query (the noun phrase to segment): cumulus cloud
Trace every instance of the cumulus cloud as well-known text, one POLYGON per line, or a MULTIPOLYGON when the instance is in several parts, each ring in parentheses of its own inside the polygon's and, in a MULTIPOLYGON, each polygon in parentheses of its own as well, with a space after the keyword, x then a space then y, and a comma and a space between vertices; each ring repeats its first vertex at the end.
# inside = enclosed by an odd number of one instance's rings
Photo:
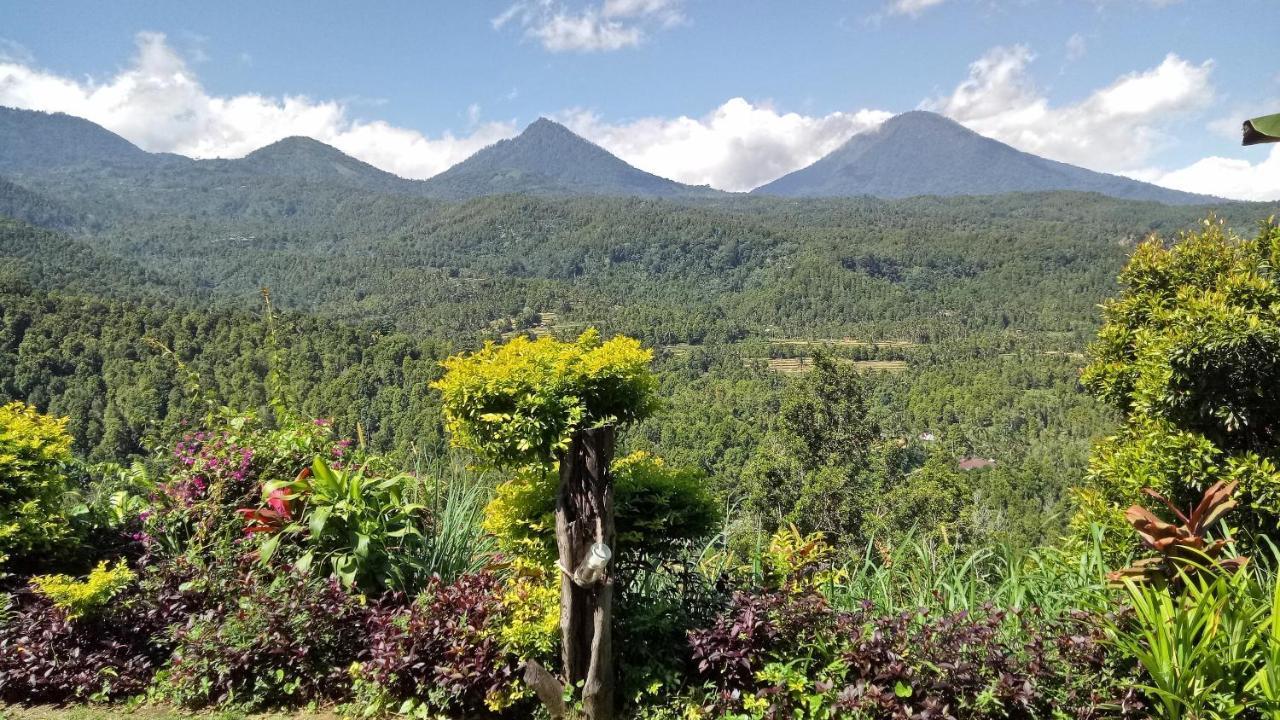
POLYGON ((491 21, 497 30, 512 23, 522 28, 526 37, 537 40, 546 50, 553 52, 580 52, 611 51, 638 45, 655 29, 672 27, 686 21, 681 9, 681 0, 606 0, 601 4, 590 4, 574 9, 556 0, 519 0, 491 21))
MULTIPOLYGON (((238 157, 289 135, 310 136, 381 168, 409 178, 425 178, 441 172, 481 148, 518 132, 516 123, 484 121, 479 103, 458 110, 466 131, 429 136, 415 130, 351 116, 360 99, 318 100, 304 96, 210 95, 184 58, 158 33, 140 33, 133 62, 113 76, 96 80, 70 78, 39 69, 33 60, 6 46, 0 54, 0 105, 64 112, 94 121, 147 149, 200 157, 238 157)), ((1161 168, 1151 159, 1169 139, 1164 124, 1169 117, 1199 109, 1211 99, 1210 63, 1194 64, 1171 54, 1151 69, 1124 75, 1075 104, 1053 105, 1027 73, 1034 56, 1025 46, 995 48, 970 66, 968 76, 948 95, 928 100, 922 106, 946 113, 977 131, 1033 153, 1191 191, 1245 199, 1280 199, 1280 151, 1259 152, 1247 160, 1211 156, 1182 169, 1161 168)), ((808 164, 835 149, 854 134, 877 126, 892 114, 875 108, 815 115, 788 112, 739 97, 728 100, 703 116, 651 117, 615 122, 589 110, 567 110, 552 116, 639 168, 680 181, 730 190, 748 190, 808 164)), ((613 17, 636 17, 678 7, 669 0, 604 0, 596 9, 613 17)))
POLYGON ((891 116, 887 111, 863 110, 814 116, 780 112, 766 104, 754 104, 742 98, 732 98, 704 117, 646 118, 615 125, 588 111, 569 111, 556 116, 565 125, 637 167, 681 182, 737 191, 748 190, 807 165, 835 149, 855 133, 875 127, 891 116))
POLYGON ((1097 170, 1120 172, 1147 166, 1151 156, 1171 140, 1164 129, 1176 116, 1202 109, 1212 102, 1211 60, 1197 65, 1171 53, 1155 68, 1124 75, 1077 103, 1054 106, 1036 85, 1027 70, 1035 56, 1026 46, 996 47, 970 65, 968 76, 950 95, 925 101, 922 107, 944 113, 972 129, 1031 153, 1097 170))
POLYGON ((372 164, 405 177, 424 178, 440 172, 484 146, 515 133, 517 128, 510 122, 473 123, 468 135, 458 136, 448 132, 434 138, 380 121, 366 121, 350 118, 346 102, 314 100, 304 96, 272 97, 254 94, 221 97, 208 94, 182 56, 175 52, 161 33, 141 33, 136 37, 137 51, 131 64, 113 77, 100 81, 71 79, 40 70, 27 63, 0 58, 0 105, 72 114, 98 123, 151 152, 171 152, 198 158, 241 156, 272 142, 294 134, 312 137, 372 164))
MULTIPOLYGON (((1270 146, 1269 154, 1255 163, 1245 159, 1228 158, 1215 156, 1202 159, 1186 167, 1170 171, 1146 170, 1128 173, 1132 177, 1176 189, 1236 199, 1260 201, 1280 200, 1280 145, 1270 146)), ((1260 147, 1256 149, 1262 152, 1268 152, 1260 147)))

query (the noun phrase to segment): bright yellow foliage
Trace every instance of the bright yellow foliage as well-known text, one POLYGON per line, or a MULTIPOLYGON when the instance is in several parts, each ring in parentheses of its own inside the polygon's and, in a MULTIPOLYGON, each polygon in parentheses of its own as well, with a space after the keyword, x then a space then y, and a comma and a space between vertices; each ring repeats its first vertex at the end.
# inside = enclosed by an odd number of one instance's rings
POLYGON ((559 623, 560 598, 559 579, 554 565, 542 565, 526 559, 516 558, 510 566, 511 574, 504 587, 502 601, 507 620, 500 626, 499 639, 504 649, 522 659, 536 659, 547 658, 552 654, 560 634, 559 623))
POLYGON ((113 568, 108 567, 107 561, 101 562, 83 581, 64 575, 33 576, 32 583, 39 593, 51 600, 55 606, 65 611, 70 620, 83 617, 103 608, 135 579, 136 575, 122 560, 113 568))
POLYGON ((557 453, 566 450, 573 433, 579 429, 631 423, 646 416, 653 410, 656 381, 649 368, 653 354, 633 339, 621 336, 602 342, 598 332, 590 328, 574 342, 564 342, 548 336, 533 340, 521 335, 500 346, 491 342, 475 353, 456 355, 444 361, 445 375, 430 386, 442 393, 445 424, 454 445, 471 450, 497 465, 551 464, 557 453))
POLYGON ((48 416, 21 402, 13 402, 0 407, 0 563, 8 555, 33 552, 45 549, 69 535, 68 523, 62 512, 62 499, 65 488, 64 468, 71 460, 72 439, 66 430, 67 419, 48 416))

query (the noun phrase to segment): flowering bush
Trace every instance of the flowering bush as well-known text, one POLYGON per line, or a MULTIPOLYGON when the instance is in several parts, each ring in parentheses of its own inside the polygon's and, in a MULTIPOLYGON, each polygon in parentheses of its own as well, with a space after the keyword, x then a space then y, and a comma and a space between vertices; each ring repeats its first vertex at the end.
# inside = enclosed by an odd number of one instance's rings
POLYGON ((252 414, 239 415, 225 411, 202 428, 187 432, 174 446, 167 469, 149 508, 145 513, 141 539, 153 554, 168 557, 183 555, 202 561, 232 561, 246 551, 240 550, 245 524, 237 511, 258 504, 263 483, 293 479, 318 456, 337 460, 348 454, 349 442, 333 440, 327 420, 292 421, 273 429, 252 414))

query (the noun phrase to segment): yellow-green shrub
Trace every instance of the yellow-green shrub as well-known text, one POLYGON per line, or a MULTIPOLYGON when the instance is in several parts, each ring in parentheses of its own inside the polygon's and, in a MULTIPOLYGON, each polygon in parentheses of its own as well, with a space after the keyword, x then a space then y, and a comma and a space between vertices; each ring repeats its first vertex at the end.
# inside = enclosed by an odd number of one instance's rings
MULTIPOLYGON (((681 543, 702 538, 711 533, 719 520, 719 507, 706 488, 702 475, 696 470, 669 467, 661 459, 641 451, 616 460, 613 466, 615 489, 614 499, 618 550, 622 553, 664 554, 681 543)), ((496 538, 500 550, 511 555, 537 557, 548 562, 556 555, 554 510, 558 476, 553 468, 527 467, 498 487, 485 512, 484 528, 496 538)))
POLYGON ((649 368, 652 352, 642 348, 637 340, 620 336, 604 342, 593 328, 583 333, 576 342, 563 342, 548 336, 533 341, 521 335, 502 345, 490 343, 471 355, 457 355, 444 361, 445 375, 431 385, 442 394, 445 425, 454 445, 469 449, 501 467, 548 463, 569 445, 572 434, 580 429, 612 424, 623 425, 645 417, 652 411, 655 380, 649 368))
POLYGON ((800 592, 811 591, 827 585, 836 579, 832 567, 835 550, 820 531, 804 535, 793 524, 777 529, 771 537, 768 546, 762 550, 760 559, 763 578, 767 586, 800 592))
POLYGON ((47 550, 69 536, 70 532, 62 501, 66 486, 64 470, 71 460, 72 439, 66 430, 67 420, 39 413, 34 407, 16 401, 0 407, 0 564, 9 556, 17 557, 47 550))
POLYGON ((556 567, 517 557, 509 568, 510 574, 504 584, 501 600, 506 616, 499 630, 499 638, 504 650, 522 659, 542 659, 552 655, 559 637, 560 590, 556 567))
POLYGON ((103 561, 93 569, 85 580, 78 580, 66 575, 49 575, 32 577, 32 584, 36 590, 65 612, 68 618, 75 619, 93 614, 104 607, 135 579, 135 574, 122 560, 114 567, 109 567, 107 562, 103 561))

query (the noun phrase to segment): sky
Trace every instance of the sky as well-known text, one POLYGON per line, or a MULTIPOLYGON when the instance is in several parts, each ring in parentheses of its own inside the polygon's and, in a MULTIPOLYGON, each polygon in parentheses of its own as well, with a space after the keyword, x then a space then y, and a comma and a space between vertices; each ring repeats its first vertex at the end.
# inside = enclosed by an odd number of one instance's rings
POLYGON ((1280 144, 1240 147, 1240 123, 1247 117, 1280 111, 1280 0, 540 0, 220 2, 0 0, 0 105, 70 113, 103 125, 145 149, 202 157, 238 157, 288 135, 308 135, 404 178, 428 178, 546 115, 644 170, 680 181, 745 191, 810 163, 899 111, 927 109, 946 114, 976 131, 1041 156, 1194 192, 1251 200, 1280 200, 1280 144))

